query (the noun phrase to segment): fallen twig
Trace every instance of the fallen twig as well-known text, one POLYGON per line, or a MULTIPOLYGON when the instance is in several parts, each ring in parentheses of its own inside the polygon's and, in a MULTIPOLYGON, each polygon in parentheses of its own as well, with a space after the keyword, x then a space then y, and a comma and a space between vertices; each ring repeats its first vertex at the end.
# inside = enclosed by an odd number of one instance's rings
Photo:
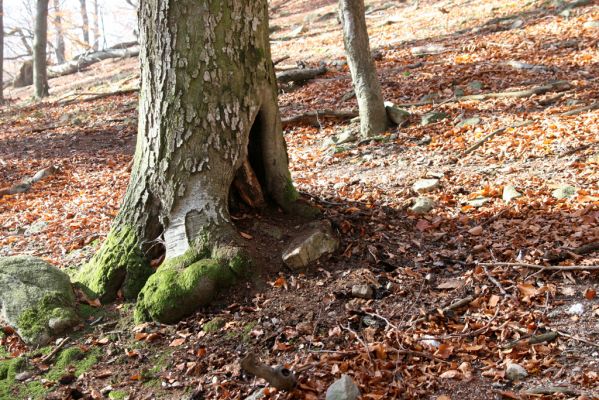
POLYGON ((561 336, 577 341, 587 344, 591 346, 599 348, 599 343, 589 341, 589 340, 582 338, 579 337, 575 335, 571 335, 562 331, 554 331, 561 336))
MULTIPOLYGON (((468 296, 466 297, 461 299, 449 305, 441 310, 442 312, 443 313, 457 309, 468 304, 474 300, 474 296, 468 296)), ((422 322, 427 320, 429 315, 436 311, 438 309, 436 309, 426 313, 426 315, 415 320, 410 323, 412 325, 417 323, 422 322)))
POLYGON ((586 271, 599 270, 599 265, 580 265, 558 266, 547 266, 539 265, 524 263, 496 262, 494 263, 480 263, 477 265, 484 266, 501 266, 522 267, 542 270, 547 271, 586 271))
POLYGON ((42 356, 41 362, 45 364, 51 360, 64 346, 70 339, 69 337, 65 337, 60 341, 50 353, 43 357, 42 356))
POLYGON ((495 278, 491 275, 486 266, 483 266, 483 270, 488 279, 496 286, 498 287, 502 295, 509 295, 500 282, 495 278))
POLYGON ((558 336, 558 332, 553 331, 549 331, 542 334, 526 337, 521 338, 513 341, 502 347, 505 349, 509 349, 514 347, 521 343, 525 343, 529 345, 540 344, 540 343, 549 342, 555 340, 558 336))
POLYGON ((571 395, 579 395, 581 392, 572 388, 563 386, 542 386, 540 387, 533 388, 525 391, 524 394, 541 395, 552 395, 556 393, 559 393, 571 395))

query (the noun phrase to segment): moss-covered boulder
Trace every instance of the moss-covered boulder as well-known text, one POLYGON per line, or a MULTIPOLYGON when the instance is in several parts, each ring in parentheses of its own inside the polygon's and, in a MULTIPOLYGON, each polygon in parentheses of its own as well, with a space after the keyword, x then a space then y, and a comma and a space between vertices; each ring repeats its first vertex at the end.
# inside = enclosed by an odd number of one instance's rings
POLYGON ((40 259, 28 256, 17 256, 13 257, 0 257, 0 320, 13 327, 25 342, 35 345, 46 345, 53 336, 61 334, 75 325, 79 322, 75 309, 75 298, 69 277, 62 271, 40 259))

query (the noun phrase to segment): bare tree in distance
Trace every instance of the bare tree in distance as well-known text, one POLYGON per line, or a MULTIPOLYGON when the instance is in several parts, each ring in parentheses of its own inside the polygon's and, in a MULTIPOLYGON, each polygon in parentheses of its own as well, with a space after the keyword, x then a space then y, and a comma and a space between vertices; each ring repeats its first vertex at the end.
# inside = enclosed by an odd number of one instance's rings
POLYGON ((93 25, 92 28, 94 41, 92 46, 94 51, 98 51, 100 43, 100 37, 99 20, 100 18, 99 13, 98 0, 92 0, 93 11, 92 14, 92 21, 93 25))
POLYGON ((49 0, 37 0, 36 5, 36 10, 33 47, 33 73, 34 97, 38 99, 48 96, 49 92, 47 77, 47 55, 46 51, 47 43, 47 32, 48 4, 49 0))
POLYGON ((374 62, 371 55, 365 14, 364 0, 339 0, 339 13, 343 29, 343 33, 346 55, 351 74, 359 110, 362 137, 372 137, 385 131, 389 124, 381 89, 374 62))
POLYGON ((65 46, 63 26, 62 19, 62 13, 61 9, 60 0, 53 0, 54 16, 54 25, 56 38, 55 39, 55 51, 56 59, 58 64, 62 64, 66 61, 65 52, 65 46))
POLYGON ((4 51, 4 28, 3 21, 4 17, 3 8, 3 0, 0 0, 0 104, 4 102, 3 87, 3 81, 4 51))
POLYGON ((80 0, 80 9, 82 21, 82 25, 83 39, 84 42, 88 49, 90 47, 89 28, 89 22, 87 10, 86 0, 80 0))

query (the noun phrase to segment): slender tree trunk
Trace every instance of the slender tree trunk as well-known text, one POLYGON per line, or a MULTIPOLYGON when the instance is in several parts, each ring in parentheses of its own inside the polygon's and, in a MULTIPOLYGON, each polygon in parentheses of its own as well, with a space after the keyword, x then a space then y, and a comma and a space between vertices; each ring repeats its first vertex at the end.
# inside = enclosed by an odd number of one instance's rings
POLYGON ((93 48, 94 51, 98 51, 100 42, 99 15, 99 13, 98 0, 92 0, 93 10, 92 18, 93 20, 93 33, 94 37, 93 48))
POLYGON ((88 17, 86 4, 86 0, 80 0, 80 9, 82 21, 82 25, 83 39, 88 49, 90 47, 89 28, 89 21, 88 17))
POLYGON ((3 74, 4 52, 4 41, 3 10, 3 0, 0 0, 0 104, 4 102, 3 88, 4 84, 3 83, 3 74))
POLYGON ((364 0, 339 0, 339 13, 343 29, 343 35, 348 64, 350 69, 359 109, 362 137, 371 137, 387 130, 388 122, 380 84, 376 73, 376 69, 370 51, 369 41, 365 17, 364 0))
POLYGON ((166 261, 148 281, 139 295, 136 316, 140 319, 155 319, 165 322, 172 322, 210 300, 215 291, 237 276, 247 260, 238 235, 230 221, 228 203, 232 183, 241 166, 248 162, 265 194, 273 201, 291 212, 296 206, 297 194, 291 181, 277 102, 277 85, 269 46, 267 0, 179 0, 175 2, 144 0, 140 5, 141 86, 138 139, 131 179, 119 213, 106 243, 80 275, 82 281, 105 300, 113 299, 120 288, 126 297, 135 297, 150 273, 147 255, 160 244, 166 249, 166 261))
POLYGON ((36 0, 36 10, 34 34, 33 49, 33 74, 34 96, 39 99, 48 96, 49 92, 47 77, 47 55, 46 51, 47 43, 47 29, 48 7, 48 0, 36 0))
POLYGON ((55 53, 57 61, 57 64, 62 64, 66 61, 65 52, 65 45, 61 11, 60 0, 53 0, 54 12, 54 24, 56 35, 55 53))

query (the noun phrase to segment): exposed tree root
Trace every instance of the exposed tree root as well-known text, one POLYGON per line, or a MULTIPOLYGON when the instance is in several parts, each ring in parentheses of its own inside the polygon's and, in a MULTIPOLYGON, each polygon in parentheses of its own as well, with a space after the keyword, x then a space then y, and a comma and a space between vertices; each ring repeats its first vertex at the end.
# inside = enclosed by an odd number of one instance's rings
POLYGON ((318 68, 301 68, 278 72, 276 75, 278 83, 303 82, 312 79, 317 76, 324 74, 328 69, 323 66, 318 68))

